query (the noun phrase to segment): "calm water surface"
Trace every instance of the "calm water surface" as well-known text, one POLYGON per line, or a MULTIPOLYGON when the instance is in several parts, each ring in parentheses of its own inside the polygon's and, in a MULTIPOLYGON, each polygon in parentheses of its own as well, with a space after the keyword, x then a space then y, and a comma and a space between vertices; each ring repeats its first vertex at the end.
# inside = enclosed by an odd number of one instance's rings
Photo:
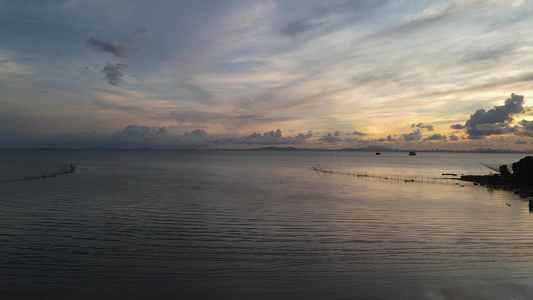
POLYGON ((392 175, 440 178, 442 173, 487 174, 491 171, 479 163, 505 164, 519 160, 524 154, 423 153, 411 158, 405 153, 331 152, 193 151, 0 151, 0 299, 345 299, 533 299, 533 215, 528 210, 527 200, 509 192, 436 180, 425 183, 391 180, 392 175), (316 173, 308 169, 314 165, 340 172, 376 175, 387 179, 316 173), (71 163, 79 166, 76 173, 28 180, 24 179, 60 173, 71 163))

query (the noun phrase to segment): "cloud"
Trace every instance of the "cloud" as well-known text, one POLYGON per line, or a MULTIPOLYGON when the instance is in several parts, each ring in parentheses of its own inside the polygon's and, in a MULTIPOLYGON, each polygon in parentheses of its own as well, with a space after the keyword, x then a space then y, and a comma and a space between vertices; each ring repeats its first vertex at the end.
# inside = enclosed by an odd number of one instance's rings
POLYGON ((312 137, 312 135, 313 135, 311 130, 306 133, 304 135, 303 133, 299 133, 298 135, 294 137, 295 139, 303 142, 304 141, 312 137))
POLYGON ((132 57, 143 52, 142 49, 136 48, 130 48, 131 45, 135 44, 136 41, 133 39, 127 39, 121 40, 117 45, 113 44, 115 43, 107 42, 93 37, 86 41, 89 46, 94 50, 100 52, 108 52, 118 57, 125 58, 132 57))
POLYGON ((367 135, 356 131, 352 133, 348 132, 344 133, 342 133, 338 130, 334 132, 328 132, 322 135, 318 140, 318 144, 329 144, 333 145, 342 144, 349 144, 362 143, 363 141, 357 138, 354 138, 350 136, 359 135, 367 135), (343 138, 342 136, 349 136, 343 138))
POLYGON ((377 0, 373 1, 340 1, 326 4, 318 2, 312 2, 304 9, 292 9, 285 20, 281 21, 281 33, 289 36, 295 39, 304 40, 310 40, 324 35, 334 31, 341 27, 354 22, 359 22, 371 16, 374 10, 388 2, 388 0, 377 0))
POLYGON ((301 145, 308 139, 312 137, 312 132, 300 133, 295 136, 284 137, 279 129, 263 133, 253 133, 247 136, 224 138, 211 137, 204 129, 198 129, 180 134, 171 134, 166 127, 157 127, 143 126, 130 124, 123 128, 112 133, 89 132, 75 133, 68 133, 56 135, 44 135, 28 134, 11 131, 0 131, 0 148, 75 148, 98 147, 127 148, 181 149, 202 148, 206 149, 226 144, 229 148, 233 145, 301 145))
POLYGON ((513 53, 518 47, 514 44, 500 46, 494 49, 485 50, 477 51, 465 55, 461 61, 463 63, 474 62, 495 61, 500 59, 513 53))
POLYGON ((424 139, 425 140, 447 140, 447 137, 444 135, 439 134, 436 134, 429 136, 424 139))
POLYGON ((460 130, 467 128, 463 125, 459 124, 453 124, 455 125, 451 125, 450 128, 460 130))
POLYGON ((125 64, 120 63, 116 64, 106 63, 106 64, 102 72, 103 72, 107 75, 104 77, 108 82, 108 83, 115 86, 119 86, 122 82, 122 78, 123 74, 120 70, 125 68, 128 66, 125 64))
POLYGON ((248 145, 293 145, 302 144, 304 141, 312 136, 312 134, 310 131, 306 134, 299 133, 296 137, 291 136, 287 137, 283 137, 280 128, 275 131, 271 131, 263 133, 264 134, 254 132, 250 135, 241 137, 234 138, 230 138, 216 139, 214 144, 230 144, 235 145, 239 144, 248 145))
POLYGON ((321 142, 329 144, 338 144, 342 142, 343 140, 340 136, 340 131, 334 131, 336 132, 324 134, 323 136, 319 138, 319 142, 321 142))
POLYGON ((161 149, 184 149, 202 147, 207 147, 214 144, 214 139, 208 135, 206 131, 202 129, 196 129, 191 132, 186 132, 182 135, 169 133, 165 127, 154 127, 134 125, 128 125, 122 130, 114 132, 111 136, 111 145, 114 147, 147 147, 161 149))
POLYGON ((140 27, 136 28, 135 33, 135 34, 140 35, 147 35, 151 34, 151 30, 147 27, 145 26, 140 27))
POLYGON ((122 131, 117 131, 112 135, 112 139, 116 140, 127 139, 125 140, 132 139, 144 139, 152 137, 161 134, 168 134, 167 130, 163 127, 153 127, 134 125, 128 125, 122 131))
POLYGON ((355 131, 354 132, 353 130, 352 135, 359 135, 364 136, 368 134, 366 134, 361 132, 355 131))
POLYGON ((314 29, 318 28, 324 24, 316 23, 312 23, 308 20, 293 20, 288 23, 282 30, 283 33, 291 36, 295 38, 296 37, 300 34, 310 31, 314 29))
POLYGON ((133 125, 127 125, 123 130, 114 132, 111 136, 111 140, 115 145, 128 146, 135 146, 151 144, 160 144, 164 142, 168 142, 169 134, 165 127, 153 127, 133 125))
POLYGON ((417 123, 419 124, 411 124, 411 128, 416 128, 427 129, 429 131, 433 131, 434 129, 433 125, 421 123, 417 123))
POLYGON ((422 133, 419 128, 417 130, 407 134, 402 134, 402 139, 403 137, 404 141, 409 142, 420 140, 422 137, 422 133))
POLYGON ((494 108, 487 111, 480 109, 470 116, 470 119, 466 121, 465 127, 470 139, 477 139, 492 135, 503 134, 513 132, 514 129, 509 125, 515 115, 521 114, 525 112, 524 103, 524 97, 519 95, 512 94, 510 98, 506 100, 504 106, 495 106, 494 108))
POLYGON ((185 133, 184 136, 199 137, 207 137, 208 135, 205 130, 201 129, 196 129, 190 133, 188 132, 185 133))
POLYGON ((531 121, 523 120, 519 122, 519 129, 517 133, 517 135, 524 136, 533 137, 533 121, 531 121))
POLYGON ((459 137, 455 135, 450 135, 449 138, 451 141, 455 141, 459 140, 459 137))
POLYGON ((241 115, 243 116, 238 116, 234 118, 236 119, 259 119, 265 117, 262 115, 241 115))
POLYGON ((85 72, 93 72, 95 71, 92 67, 88 66, 85 66, 82 71, 85 72))
POLYGON ((388 135, 387 138, 382 138, 374 140, 374 141, 382 143, 385 142, 394 142, 398 140, 394 138, 390 135, 388 135))

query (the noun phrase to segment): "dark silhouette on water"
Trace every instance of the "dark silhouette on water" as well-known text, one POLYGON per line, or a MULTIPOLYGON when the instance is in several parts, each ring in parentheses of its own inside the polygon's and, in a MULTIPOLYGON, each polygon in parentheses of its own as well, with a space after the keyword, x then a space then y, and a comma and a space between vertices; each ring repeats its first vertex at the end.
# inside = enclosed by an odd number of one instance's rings
POLYGON ((522 159, 512 164, 512 168, 513 172, 511 173, 506 165, 499 166, 500 173, 498 174, 480 176, 466 175, 461 176, 461 180, 471 182, 484 186, 503 189, 512 191, 523 196, 533 197, 533 156, 527 156, 522 159))
MULTIPOLYGON (((372 174, 344 172, 329 170, 323 168, 317 165, 309 169, 322 174, 335 174, 389 180, 397 180, 407 182, 444 183, 449 183, 458 180, 470 182, 474 185, 483 186, 493 188, 499 188, 514 192, 533 201, 533 172, 533 157, 527 155, 526 157, 512 164, 513 173, 511 173, 506 165, 499 166, 500 174, 486 175, 463 175, 459 178, 455 177, 447 178, 435 178, 420 176, 390 175, 389 176, 372 174)), ((443 176, 458 176, 454 173, 442 173, 443 176)), ((530 201, 530 210, 533 210, 533 203, 530 201)))
POLYGON ((12 180, 0 181, 0 183, 5 183, 21 181, 32 180, 44 178, 53 178, 62 175, 73 173, 75 173, 77 166, 76 166, 71 163, 68 168, 69 169, 65 169, 58 171, 49 173, 38 176, 27 176, 23 178, 13 179, 12 180))

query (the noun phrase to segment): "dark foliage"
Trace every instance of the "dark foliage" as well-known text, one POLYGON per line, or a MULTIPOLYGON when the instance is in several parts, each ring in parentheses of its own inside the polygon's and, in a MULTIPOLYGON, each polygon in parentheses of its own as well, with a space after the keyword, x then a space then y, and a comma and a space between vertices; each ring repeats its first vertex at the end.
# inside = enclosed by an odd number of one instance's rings
POLYGON ((533 185, 533 157, 531 156, 527 156, 522 159, 512 164, 512 167, 515 179, 520 182, 523 183, 530 185, 533 185))
POLYGON ((509 177, 511 174, 507 166, 508 165, 502 165, 499 167, 500 175, 503 177, 509 177))

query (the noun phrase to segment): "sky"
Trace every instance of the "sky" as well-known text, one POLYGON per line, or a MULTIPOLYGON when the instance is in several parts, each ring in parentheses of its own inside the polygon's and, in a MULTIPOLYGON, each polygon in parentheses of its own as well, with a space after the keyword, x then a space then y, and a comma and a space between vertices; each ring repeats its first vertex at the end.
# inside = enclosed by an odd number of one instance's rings
POLYGON ((477 0, 438 1, 384 0, 286 0, 282 1, 180 0, 0 0, 0 148, 84 148, 97 147, 181 149, 211 149, 252 148, 270 146, 331 149, 377 147, 399 149, 444 150, 506 149, 524 151, 533 148, 533 113, 530 108, 533 96, 533 0, 477 0))

